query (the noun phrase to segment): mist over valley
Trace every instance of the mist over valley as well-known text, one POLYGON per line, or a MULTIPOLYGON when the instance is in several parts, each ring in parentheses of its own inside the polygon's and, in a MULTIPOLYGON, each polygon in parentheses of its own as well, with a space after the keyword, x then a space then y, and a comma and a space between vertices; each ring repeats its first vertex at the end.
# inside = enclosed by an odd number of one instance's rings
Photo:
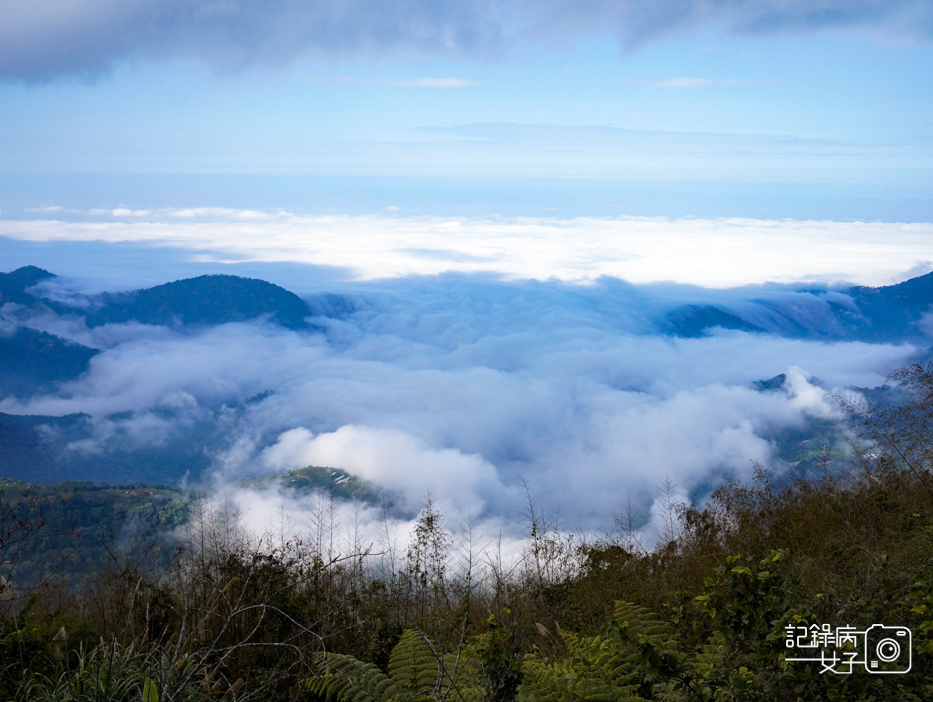
POLYGON ((311 466, 339 469, 374 495, 385 494, 399 517, 413 518, 429 489, 454 525, 473 518, 518 533, 526 488, 575 529, 611 532, 624 505, 634 503, 649 521, 659 482, 669 480, 683 500, 702 500, 727 478, 748 478, 757 463, 782 472, 813 470, 816 443, 836 461, 845 461, 847 438, 843 413, 828 394, 880 386, 893 368, 927 356, 933 274, 882 287, 785 284, 714 290, 684 285, 632 284, 605 276, 586 286, 558 281, 508 281, 481 274, 455 273, 327 284, 300 296, 264 280, 225 274, 203 275, 136 290, 84 293, 74 280, 30 265, 0 275, 3 374, 0 378, 0 460, 5 478, 51 483, 70 480, 199 486, 233 495, 258 530, 283 503, 301 520, 300 497, 270 499, 267 486, 242 482, 311 466))

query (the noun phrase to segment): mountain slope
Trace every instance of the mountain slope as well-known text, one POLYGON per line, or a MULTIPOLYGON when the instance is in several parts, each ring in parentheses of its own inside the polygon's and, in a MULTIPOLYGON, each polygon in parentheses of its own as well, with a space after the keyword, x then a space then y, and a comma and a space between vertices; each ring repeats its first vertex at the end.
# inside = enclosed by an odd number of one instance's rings
POLYGON ((858 287, 850 289, 849 293, 858 306, 865 320, 861 331, 865 340, 884 340, 894 336, 916 335, 921 332, 920 325, 921 320, 933 304, 933 272, 895 285, 876 288, 858 287))
POLYGON ((25 266, 8 273, 0 273, 0 305, 10 302, 26 305, 35 303, 37 298, 31 294, 27 293, 26 289, 46 279, 56 277, 52 273, 34 266, 25 266))
POLYGON ((688 338, 694 338, 702 336, 709 329, 718 328, 756 333, 766 331, 759 326, 748 322, 735 315, 713 306, 687 305, 676 310, 669 315, 666 321, 670 332, 677 336, 688 338))
POLYGON ((276 285, 260 280, 227 275, 206 275, 173 282, 127 294, 109 296, 107 302, 100 308, 87 314, 87 324, 92 327, 110 323, 122 323, 135 321, 146 324, 165 325, 211 325, 243 321, 267 315, 275 322, 289 329, 303 329, 309 326, 304 318, 311 314, 307 304, 296 295, 276 285))
POLYGON ((11 395, 22 398, 50 390, 60 383, 75 379, 88 370, 89 362, 99 351, 64 339, 55 335, 20 326, 11 336, 0 336, 0 398, 11 395))
POLYGON ((859 286, 842 291, 802 290, 783 294, 772 299, 736 300, 741 309, 726 306, 687 304, 672 310, 661 321, 661 329, 680 337, 698 337, 717 327, 752 332, 766 332, 782 337, 879 342, 917 341, 928 344, 929 333, 923 327, 924 316, 933 309, 933 272, 895 285, 874 288, 859 286))

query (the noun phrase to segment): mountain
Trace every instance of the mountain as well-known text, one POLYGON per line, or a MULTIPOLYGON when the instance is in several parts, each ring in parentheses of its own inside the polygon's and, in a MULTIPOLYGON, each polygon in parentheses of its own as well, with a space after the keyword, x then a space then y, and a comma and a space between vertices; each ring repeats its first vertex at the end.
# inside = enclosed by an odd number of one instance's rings
MULTIPOLYGON (((41 292, 26 292, 39 282, 55 278, 54 274, 34 266, 27 266, 8 273, 0 273, 0 303, 13 303, 30 307, 41 306, 64 317, 83 317, 90 328, 110 323, 136 322, 157 325, 214 325, 263 317, 290 329, 307 329, 305 318, 312 314, 307 304, 293 293, 266 281, 227 275, 209 275, 177 281, 125 294, 107 294, 87 299, 88 304, 77 306, 43 297, 41 292)), ((17 317, 13 314, 11 328, 5 336, 0 330, 0 397, 12 396, 24 398, 52 390, 61 383, 76 379, 88 369, 90 361, 99 351, 26 326, 16 326, 17 317)))
POLYGON ((137 322, 156 325, 213 325, 244 321, 264 316, 288 329, 304 329, 310 327, 304 319, 312 313, 307 304, 296 295, 276 285, 260 280, 229 275, 207 275, 194 278, 181 280, 129 293, 105 296, 103 305, 86 314, 87 325, 92 327, 113 323, 137 322))
POLYGON ((46 310, 64 316, 83 317, 90 328, 110 323, 138 322, 145 324, 172 326, 187 325, 215 325, 267 317, 273 322, 290 329, 306 329, 310 326, 304 319, 313 314, 307 303, 290 291, 266 281, 230 275, 205 275, 126 293, 108 293, 83 297, 81 304, 44 297, 41 292, 26 292, 29 288, 43 281, 56 278, 54 274, 34 266, 27 266, 8 273, 0 273, 0 305, 11 302, 27 306, 43 305, 46 310))
POLYGON ((688 338, 696 338, 702 336, 709 328, 719 328, 744 331, 753 333, 764 332, 763 328, 748 322, 735 315, 713 306, 687 305, 676 310, 669 315, 666 320, 669 331, 677 336, 688 338))
POLYGON ((866 340, 879 341, 898 336, 907 336, 920 330, 919 325, 923 316, 928 312, 933 304, 933 272, 895 285, 876 288, 864 287, 857 287, 850 289, 849 293, 861 312, 864 321, 858 320, 861 324, 862 338, 866 340))
POLYGON ((782 294, 769 299, 738 300, 735 306, 687 304, 670 311, 661 322, 661 328, 675 336, 698 337, 716 328, 769 333, 783 337, 878 342, 911 341, 929 343, 929 333, 924 328, 924 319, 933 307, 933 272, 895 285, 878 287, 858 286, 836 291, 802 290, 782 294))
MULTIPOLYGON (((18 415, 0 413, 0 477, 46 483, 55 483, 65 480, 88 480, 113 482, 176 483, 185 475, 195 480, 212 465, 210 455, 226 446, 223 427, 214 416, 195 422, 176 421, 172 423, 173 431, 161 441, 139 443, 121 423, 133 419, 133 412, 92 419, 89 415, 75 414, 62 416, 18 415)), ((174 417, 163 411, 163 419, 171 421, 174 417)))
POLYGON ((7 508, 33 505, 36 514, 41 515, 42 526, 35 531, 37 537, 16 545, 5 555, 15 560, 15 577, 23 585, 45 581, 71 588, 76 587, 113 567, 113 557, 124 558, 154 571, 168 565, 175 551, 174 530, 186 522, 196 495, 166 485, 112 484, 85 481, 68 481, 55 484, 28 483, 0 477, 0 493, 7 508))
MULTIPOLYGON (((136 339, 137 329, 117 329, 88 336, 86 327, 132 322, 177 327, 200 327, 259 319, 293 330, 314 330, 308 319, 349 317, 367 309, 368 300, 324 293, 305 301, 290 291, 265 281, 228 275, 206 275, 130 292, 93 295, 55 295, 54 274, 31 265, 0 276, 0 400, 11 397, 24 400, 39 394, 70 391, 62 384, 78 379, 106 357, 94 360, 99 353, 119 362, 121 339, 136 339), (37 326, 81 338, 99 338, 103 352, 33 327, 37 326)), ((210 469, 213 461, 231 451, 242 427, 248 426, 257 407, 279 388, 272 386, 250 399, 198 400, 194 410, 155 399, 142 401, 133 410, 112 414, 94 413, 93 404, 67 404, 73 414, 61 417, 0 414, 0 476, 48 483, 69 479, 174 483, 186 476, 193 481, 210 469)), ((927 342, 925 316, 933 305, 933 273, 892 286, 822 290, 778 289, 742 296, 742 291, 716 293, 715 303, 700 298, 663 314, 644 310, 646 333, 664 336, 701 337, 713 328, 805 339, 927 342)), ((337 496, 352 494, 364 501, 373 497, 368 487, 333 469, 306 468, 276 480, 281 486, 298 491, 325 488, 337 496)), ((753 385, 760 391, 780 391, 786 379, 780 376, 753 385)), ((258 448, 275 436, 273 428, 256 437, 258 448)), ((796 446, 805 438, 793 437, 784 443, 796 446)), ((11 412, 18 403, 8 402, 2 407, 11 412)))
POLYGON ((302 494, 318 492, 331 496, 336 500, 348 500, 355 499, 375 505, 379 500, 379 494, 366 482, 341 469, 311 466, 269 476, 242 481, 244 486, 261 489, 275 486, 302 494))
POLYGON ((87 417, 83 415, 69 415, 62 417, 40 417, 28 415, 13 415, 0 413, 0 465, 3 478, 15 478, 45 482, 57 482, 74 476, 68 465, 61 462, 59 444, 50 437, 70 437, 83 435, 87 417))
MULTIPOLYGON (((311 329, 306 318, 315 314, 303 300, 290 291, 265 281, 228 275, 207 275, 131 292, 61 297, 33 287, 57 276, 40 268, 29 266, 0 275, 0 301, 4 306, 0 315, 0 399, 14 397, 24 400, 43 393, 55 392, 64 383, 76 379, 89 370, 91 360, 102 352, 30 326, 34 319, 66 329, 73 320, 84 321, 89 327, 130 322, 170 326, 209 326, 262 318, 291 330, 311 329)), ((42 482, 56 482, 70 478, 112 481, 175 482, 185 475, 195 479, 210 466, 211 456, 226 446, 228 424, 251 402, 246 400, 230 406, 205 408, 197 418, 175 416, 172 409, 158 408, 146 412, 94 417, 76 413, 65 417, 0 414, 0 476, 42 482), (168 434, 153 442, 139 441, 133 434, 133 425, 150 421, 163 422, 173 428, 168 434)), ((328 306, 345 313, 335 301, 325 300, 328 306)))
POLYGON ((34 266, 25 266, 9 273, 0 273, 0 305, 10 302, 26 305, 30 305, 36 302, 37 298, 31 294, 27 293, 26 289, 35 285, 45 279, 54 278, 54 274, 34 266))
POLYGON ((61 383, 75 379, 88 370, 90 360, 100 351, 67 340, 57 336, 25 327, 19 327, 11 336, 0 336, 0 397, 13 396, 24 398, 42 392, 48 392, 61 383))

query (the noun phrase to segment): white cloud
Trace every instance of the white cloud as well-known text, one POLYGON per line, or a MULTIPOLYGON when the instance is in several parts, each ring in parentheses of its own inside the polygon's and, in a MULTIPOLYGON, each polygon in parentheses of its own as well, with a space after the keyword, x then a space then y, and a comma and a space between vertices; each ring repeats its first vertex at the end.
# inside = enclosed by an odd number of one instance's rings
POLYGON ((507 278, 591 282, 604 275, 638 283, 669 281, 721 288, 767 282, 844 281, 879 286, 904 279, 904 272, 933 257, 933 224, 906 223, 640 217, 552 219, 544 218, 483 219, 387 216, 298 216, 282 211, 269 212, 215 208, 192 208, 154 213, 143 222, 107 221, 0 220, 0 236, 29 241, 87 241, 172 246, 193 251, 203 260, 306 263, 348 269, 360 280, 436 274, 448 271, 492 273, 507 278), (431 251, 451 254, 426 256, 431 251))
MULTIPOLYGON (((230 440, 213 465, 225 479, 316 464, 345 469, 399 494, 413 510, 429 483, 452 517, 481 516, 489 523, 513 524, 521 519, 520 475, 549 507, 560 503, 569 523, 607 530, 631 492, 647 511, 659 479, 668 475, 688 493, 724 474, 746 475, 755 461, 770 462, 774 432, 836 414, 823 388, 877 385, 916 351, 913 346, 811 341, 729 332, 691 340, 658 335, 656 320, 681 303, 700 301, 764 314, 774 301, 793 311, 801 328, 820 328, 829 298, 844 305, 849 298, 756 287, 751 304, 748 290, 706 290, 661 284, 639 287, 600 275, 629 272, 647 281, 668 278, 710 283, 831 275, 819 262, 830 261, 848 276, 869 283, 933 258, 932 225, 655 218, 482 220, 397 217, 305 217, 269 212, 266 221, 242 220, 229 210, 176 218, 173 210, 135 222, 0 221, 1 233, 33 241, 101 241, 185 247, 195 254, 353 266, 357 277, 380 280, 327 283, 326 294, 311 294, 316 330, 296 332, 257 322, 182 331, 134 323, 88 328, 81 322, 47 313, 29 318, 31 325, 97 348, 88 374, 52 394, 23 401, 0 399, 2 412, 58 415, 85 412, 96 434, 73 450, 94 451, 117 439, 140 443, 169 441, 174 425, 214 420, 230 440), (785 391, 758 393, 749 384, 785 372, 785 391), (492 275, 412 276, 452 269, 542 280, 505 282, 492 275), (267 391, 273 393, 251 404, 242 402, 267 391)), ((125 257, 126 246, 115 247, 128 274, 149 269, 148 256, 125 257)), ((321 290, 313 267, 295 267, 308 290, 321 290)))
POLYGON ((108 209, 94 208, 87 211, 87 214, 94 216, 131 217, 149 217, 153 212, 149 210, 136 210, 124 207, 117 207, 119 208, 108 209))
POLYGON ((678 77, 667 79, 644 83, 645 87, 664 88, 670 89, 693 88, 728 87, 751 86, 762 86, 771 85, 772 83, 768 81, 744 80, 731 79, 723 80, 716 80, 694 77, 678 77))
POLYGON ((840 408, 835 405, 827 395, 826 390, 812 384, 805 371, 797 366, 791 366, 786 373, 786 381, 789 395, 793 406, 813 416, 828 419, 842 419, 844 415, 840 408))
MULTIPOLYGON (((197 207, 195 208, 187 208, 162 210, 160 214, 177 219, 226 219, 252 221, 266 221, 278 217, 292 215, 281 210, 271 212, 214 207, 197 207)), ((119 216, 115 210, 114 216, 119 216)))
POLYGON ((263 452, 261 460, 277 473, 307 466, 340 467, 365 480, 404 497, 407 509, 416 511, 423 500, 426 489, 430 489, 436 498, 444 501, 453 511, 447 517, 458 521, 469 513, 478 514, 484 513, 488 497, 505 490, 494 466, 476 454, 465 454, 458 450, 430 448, 417 439, 402 431, 345 424, 336 431, 314 435, 305 428, 294 429, 280 435, 277 442, 263 452))
POLYGON ((578 288, 558 283, 512 284, 452 277, 373 283, 343 293, 349 314, 337 319, 316 318, 324 332, 293 332, 259 323, 233 324, 186 333, 142 325, 109 325, 89 330, 71 320, 37 319, 41 327, 104 350, 91 361, 90 373, 54 394, 25 402, 3 399, 0 412, 60 415, 85 411, 100 428, 94 439, 107 442, 113 436, 158 442, 172 434, 165 421, 192 421, 215 417, 229 437, 229 448, 216 457, 215 468, 224 477, 279 471, 312 464, 343 468, 401 495, 415 509, 428 483, 454 518, 468 514, 513 523, 520 520, 521 500, 516 487, 521 474, 546 505, 560 504, 569 523, 608 529, 629 494, 650 497, 659 478, 667 474, 687 491, 722 473, 746 475, 754 460, 766 463, 772 458, 771 433, 832 412, 821 390, 806 379, 817 376, 825 387, 874 386, 916 350, 908 346, 816 342, 728 332, 700 339, 671 339, 646 332, 642 315, 656 303, 647 293, 619 284, 578 288), (788 392, 758 393, 748 384, 787 372, 788 392), (233 413, 223 408, 268 390, 274 393, 233 413), (116 412, 133 412, 131 419, 108 420, 116 412))
POLYGON ((428 77, 412 80, 386 81, 383 84, 395 87, 415 87, 448 89, 453 88, 459 88, 482 87, 484 83, 476 81, 451 77, 443 78, 433 78, 428 77))

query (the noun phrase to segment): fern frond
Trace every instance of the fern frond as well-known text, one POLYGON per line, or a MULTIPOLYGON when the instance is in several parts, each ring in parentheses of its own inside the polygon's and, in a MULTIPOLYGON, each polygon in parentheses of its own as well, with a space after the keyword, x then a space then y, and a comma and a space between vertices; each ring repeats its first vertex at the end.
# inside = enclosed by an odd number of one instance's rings
POLYGON ((568 650, 568 657, 554 661, 527 661, 523 667, 524 679, 519 692, 519 702, 639 702, 637 678, 638 674, 639 656, 630 646, 606 636, 586 636, 564 633, 563 638, 568 650))
POLYGON ((389 702, 406 698, 405 691, 391 678, 374 665, 360 661, 352 656, 340 654, 322 654, 318 660, 323 672, 306 680, 304 684, 312 693, 336 702, 389 702))
POLYGON ((442 691, 450 690, 450 698, 456 700, 461 699, 465 702, 479 702, 486 697, 483 687, 483 664, 476 650, 476 642, 472 640, 457 653, 447 654, 444 658, 444 667, 441 687, 442 691))
POLYGON ((414 695, 424 694, 437 689, 441 682, 441 666, 431 647, 421 633, 410 629, 405 631, 390 655, 388 670, 389 674, 398 685, 414 695))
POLYGON ((617 601, 615 607, 615 618, 617 622, 627 624, 630 632, 636 636, 641 635, 647 636, 654 646, 669 647, 675 643, 675 635, 669 623, 660 620, 655 613, 645 607, 622 601, 617 601))

